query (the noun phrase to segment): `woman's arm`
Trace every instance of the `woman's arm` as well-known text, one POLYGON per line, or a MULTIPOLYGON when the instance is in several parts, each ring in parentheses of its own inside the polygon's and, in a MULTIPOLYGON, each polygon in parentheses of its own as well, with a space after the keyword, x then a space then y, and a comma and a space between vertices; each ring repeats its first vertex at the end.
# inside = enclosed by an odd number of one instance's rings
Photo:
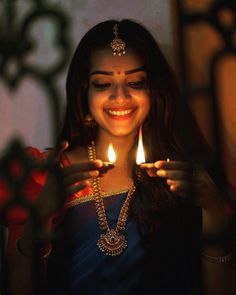
MULTIPOLYGON (((33 224, 30 216, 24 228, 23 233, 20 238, 16 241, 13 252, 9 257, 9 279, 10 294, 14 295, 27 294, 34 294, 33 286, 36 284, 34 270, 36 270, 37 276, 37 284, 43 284, 44 272, 45 274, 47 263, 47 259, 50 254, 51 246, 49 240, 40 240, 40 244, 37 244, 37 251, 33 252, 38 241, 35 240, 34 233, 36 229, 33 224), (33 268, 37 265, 37 269, 33 268)), ((45 185, 42 190, 38 200, 35 205, 39 213, 38 220, 38 224, 40 224, 40 230, 50 233, 52 229, 52 218, 56 208, 52 200, 52 196, 58 195, 59 192, 55 176, 53 174, 49 174, 45 185)))
MULTIPOLYGON (((232 295, 236 294, 236 266, 235 262, 230 245, 220 245, 214 244, 210 245, 208 244, 203 246, 202 253, 202 265, 203 279, 204 295, 219 295, 223 294, 228 295, 232 295)), ((207 210, 202 209, 203 221, 203 234, 210 235, 219 233, 225 229, 228 225, 230 221, 230 216, 226 213, 224 202, 215 207, 207 210)))
MULTIPOLYGON (((34 294, 33 283, 37 279, 36 283, 42 287, 47 265, 47 259, 50 254, 51 250, 50 242, 46 239, 42 239, 38 240, 34 235, 35 228, 31 219, 29 219, 26 225, 22 235, 16 243, 14 252, 11 256, 9 260, 10 280, 9 284, 11 287, 11 294, 16 295, 21 294, 34 294), (34 271, 35 261, 37 268, 36 277, 34 271), (37 251, 32 251, 36 247, 37 251), (41 274, 39 278, 37 274, 41 274)), ((61 169, 62 177, 62 185, 58 186, 59 180, 57 174, 54 172, 48 173, 47 181, 41 192, 39 197, 35 205, 35 208, 38 213, 38 223, 41 229, 49 234, 53 229, 53 216, 61 210, 63 206, 63 202, 59 202, 58 198, 62 193, 59 189, 63 189, 63 195, 68 196, 85 188, 89 183, 88 181, 91 177, 98 176, 99 173, 98 168, 102 166, 102 162, 98 160, 92 161, 75 164, 69 166, 61 169)))
POLYGON ((45 241, 45 245, 40 249, 40 253, 37 258, 38 264, 35 264, 33 253, 33 243, 31 227, 30 222, 28 222, 23 236, 18 240, 17 240, 13 254, 9 258, 9 280, 8 285, 10 290, 10 294, 14 295, 27 294, 34 294, 33 286, 39 285, 42 286, 44 280, 44 276, 46 269, 47 263, 47 259, 50 253, 49 249, 50 245, 49 241, 45 241), (37 274, 37 285, 35 279, 35 269, 37 274), (36 269, 33 267, 37 265, 36 269))
MULTIPOLYGON (((165 179, 171 191, 175 193, 177 197, 186 197, 191 189, 193 200, 197 206, 202 207, 202 231, 203 235, 215 235, 222 232, 227 227, 231 221, 231 217, 226 210, 226 205, 220 195, 216 186, 207 172, 199 167, 194 172, 191 176, 188 163, 173 161, 159 161, 152 164, 142 164, 141 168, 146 169, 148 174, 152 177, 157 176, 165 179)), ((204 292, 204 295, 230 295, 236 294, 236 265, 228 248, 221 245, 204 245, 202 251, 203 288, 204 292)))

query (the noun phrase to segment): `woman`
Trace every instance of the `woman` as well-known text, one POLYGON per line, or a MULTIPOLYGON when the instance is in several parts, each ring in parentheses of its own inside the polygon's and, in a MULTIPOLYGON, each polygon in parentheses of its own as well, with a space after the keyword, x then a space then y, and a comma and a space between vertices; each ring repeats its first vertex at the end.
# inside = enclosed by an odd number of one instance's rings
MULTIPOLYGON (((44 226, 51 231, 54 226, 52 216, 60 210, 60 217, 56 227, 65 236, 51 244, 46 241, 42 243, 40 249, 43 260, 47 259, 46 291, 55 294, 63 294, 70 290, 72 294, 199 294, 224 294, 232 289, 230 275, 233 271, 232 256, 224 246, 212 245, 200 245, 200 234, 217 234, 227 225, 230 219, 226 212, 224 203, 221 198, 205 164, 208 154, 201 138, 184 103, 180 99, 176 82, 171 70, 153 37, 144 27, 130 20, 103 22, 92 28, 81 40, 70 65, 67 81, 67 106, 64 125, 60 140, 61 146, 58 156, 63 176, 63 190, 69 195, 62 209, 57 206, 59 189, 54 172, 49 172, 48 178, 36 204, 44 226), (135 160, 139 131, 142 126, 147 164, 136 165, 135 160), (114 168, 104 169, 104 163, 107 159, 107 148, 112 143, 117 156, 114 168), (194 137, 186 138, 182 133, 182 128, 186 121, 194 137), (190 158, 203 168, 194 169, 194 174, 186 160, 190 158), (201 246, 203 261, 201 268, 201 246), (65 267, 69 276, 65 278, 65 267)), ((15 257, 29 257, 31 252, 31 234, 29 226, 17 243, 15 257)), ((17 274, 22 269, 19 262, 17 274)), ((22 258, 22 266, 26 264, 22 258)), ((23 279, 27 282, 25 273, 23 279)))

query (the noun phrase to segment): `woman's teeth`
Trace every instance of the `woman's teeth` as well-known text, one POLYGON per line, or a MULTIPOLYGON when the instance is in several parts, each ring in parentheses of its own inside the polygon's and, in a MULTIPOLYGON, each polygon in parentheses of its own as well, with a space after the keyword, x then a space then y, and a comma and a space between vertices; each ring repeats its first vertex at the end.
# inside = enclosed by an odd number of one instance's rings
POLYGON ((116 116, 123 116, 128 114, 132 112, 132 110, 130 109, 128 110, 117 111, 111 110, 107 110, 109 114, 116 116))

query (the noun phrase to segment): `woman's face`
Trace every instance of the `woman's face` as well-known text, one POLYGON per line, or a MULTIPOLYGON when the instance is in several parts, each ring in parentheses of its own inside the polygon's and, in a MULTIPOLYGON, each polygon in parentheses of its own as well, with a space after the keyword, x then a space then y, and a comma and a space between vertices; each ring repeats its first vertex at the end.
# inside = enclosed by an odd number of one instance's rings
POLYGON ((147 77, 142 60, 135 52, 130 49, 122 56, 114 56, 110 47, 95 51, 96 52, 92 55, 89 79, 88 99, 90 111, 93 117, 99 126, 99 131, 102 132, 108 133, 113 136, 126 136, 130 134, 136 134, 137 130, 148 114, 150 109, 150 102, 149 91, 147 87, 147 77))

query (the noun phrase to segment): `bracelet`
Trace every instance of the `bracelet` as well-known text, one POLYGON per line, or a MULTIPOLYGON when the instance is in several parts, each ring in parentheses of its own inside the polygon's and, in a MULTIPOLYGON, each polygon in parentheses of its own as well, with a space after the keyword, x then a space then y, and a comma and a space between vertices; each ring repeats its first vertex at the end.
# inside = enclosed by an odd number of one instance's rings
POLYGON ((219 264, 224 263, 230 262, 232 260, 233 256, 233 254, 231 253, 228 254, 223 256, 210 256, 206 254, 203 251, 202 253, 202 258, 207 261, 211 263, 219 264))
MULTIPOLYGON (((21 255, 27 258, 28 258, 28 254, 27 256, 26 254, 22 249, 20 246, 20 242, 19 244, 20 239, 17 239, 16 244, 16 251, 21 255)), ((44 259, 49 258, 47 257, 51 254, 52 248, 51 242, 50 244, 49 242, 47 252, 39 257, 39 258, 43 260, 44 259)))

